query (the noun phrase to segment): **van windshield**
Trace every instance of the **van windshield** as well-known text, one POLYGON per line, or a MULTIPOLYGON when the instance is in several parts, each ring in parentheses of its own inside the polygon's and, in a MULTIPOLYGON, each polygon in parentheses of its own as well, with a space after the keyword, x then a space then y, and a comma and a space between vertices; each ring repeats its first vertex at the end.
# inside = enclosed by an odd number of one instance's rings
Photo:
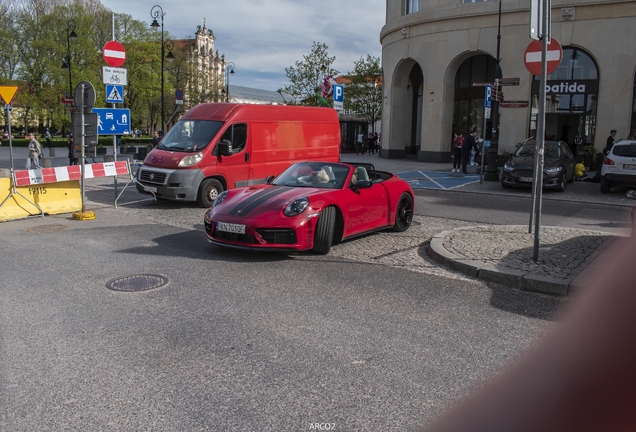
POLYGON ((223 125, 223 122, 206 120, 181 120, 165 135, 157 147, 164 150, 188 152, 198 152, 205 148, 212 140, 223 125))

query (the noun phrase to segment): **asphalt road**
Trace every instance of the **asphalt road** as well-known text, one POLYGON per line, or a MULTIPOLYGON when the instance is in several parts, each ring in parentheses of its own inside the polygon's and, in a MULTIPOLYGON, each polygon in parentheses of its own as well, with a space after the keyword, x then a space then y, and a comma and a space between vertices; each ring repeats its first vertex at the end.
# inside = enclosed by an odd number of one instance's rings
MULTIPOLYGON (((426 257, 425 244, 433 231, 468 222, 418 215, 413 229, 402 234, 380 233, 341 244, 329 256, 256 254, 219 248, 206 243, 202 229, 203 210, 193 205, 150 201, 113 208, 104 197, 112 198, 107 180, 87 186, 88 207, 98 213, 94 221, 74 221, 68 214, 0 223, 2 279, 0 286, 0 430, 15 431, 49 430, 310 431, 314 423, 328 423, 341 431, 404 431, 428 422, 446 406, 514 360, 555 324, 552 320, 562 305, 559 299, 489 285, 441 267, 426 257), (143 292, 124 292, 107 289, 107 283, 140 274, 166 277, 166 286, 143 292)), ((125 193, 124 199, 139 199, 135 190, 125 193)))

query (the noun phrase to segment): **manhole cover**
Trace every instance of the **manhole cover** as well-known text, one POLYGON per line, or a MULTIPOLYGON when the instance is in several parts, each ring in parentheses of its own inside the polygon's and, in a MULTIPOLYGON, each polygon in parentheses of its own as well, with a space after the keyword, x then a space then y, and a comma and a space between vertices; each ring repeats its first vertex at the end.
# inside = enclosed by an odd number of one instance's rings
POLYGON ((33 227, 27 229, 27 232, 32 233, 48 233, 65 230, 67 227, 66 225, 56 224, 50 224, 48 225, 41 225, 33 227))
POLYGON ((113 279, 106 283, 106 287, 114 291, 133 292, 145 291, 155 289, 164 286, 168 283, 168 278, 160 275, 152 274, 140 274, 136 275, 132 275, 113 279))

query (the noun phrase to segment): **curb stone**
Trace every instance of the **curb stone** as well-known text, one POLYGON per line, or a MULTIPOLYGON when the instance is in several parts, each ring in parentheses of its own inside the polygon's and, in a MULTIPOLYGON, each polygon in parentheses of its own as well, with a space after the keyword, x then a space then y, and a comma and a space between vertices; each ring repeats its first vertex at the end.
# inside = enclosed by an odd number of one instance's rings
MULTIPOLYGON (((480 228, 485 228, 486 226, 478 226, 462 227, 441 232, 432 237, 428 249, 429 256, 437 262, 455 271, 487 281, 526 291, 558 296, 565 296, 578 292, 583 286, 590 273, 595 269, 594 262, 602 252, 619 237, 610 237, 603 242, 578 266, 585 266, 584 270, 574 276, 563 278, 557 278, 494 266, 481 260, 467 258, 456 254, 448 250, 444 245, 444 241, 455 232, 480 228)), ((514 226, 487 226, 494 233, 508 230, 514 226)))

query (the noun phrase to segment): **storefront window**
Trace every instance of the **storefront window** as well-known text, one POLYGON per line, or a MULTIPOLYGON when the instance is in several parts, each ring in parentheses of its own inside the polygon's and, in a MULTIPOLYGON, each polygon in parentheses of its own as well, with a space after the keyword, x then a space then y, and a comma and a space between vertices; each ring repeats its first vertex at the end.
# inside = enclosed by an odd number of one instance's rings
MULTIPOLYGON (((548 138, 562 140, 568 143, 573 152, 579 151, 583 146, 594 143, 596 119, 598 80, 598 69, 593 59, 584 51, 578 48, 563 48, 563 59, 560 66, 548 76, 546 82, 545 133, 548 138)), ((532 85, 532 104, 529 135, 533 137, 536 133, 538 113, 539 81, 540 77, 535 76, 532 85)))

